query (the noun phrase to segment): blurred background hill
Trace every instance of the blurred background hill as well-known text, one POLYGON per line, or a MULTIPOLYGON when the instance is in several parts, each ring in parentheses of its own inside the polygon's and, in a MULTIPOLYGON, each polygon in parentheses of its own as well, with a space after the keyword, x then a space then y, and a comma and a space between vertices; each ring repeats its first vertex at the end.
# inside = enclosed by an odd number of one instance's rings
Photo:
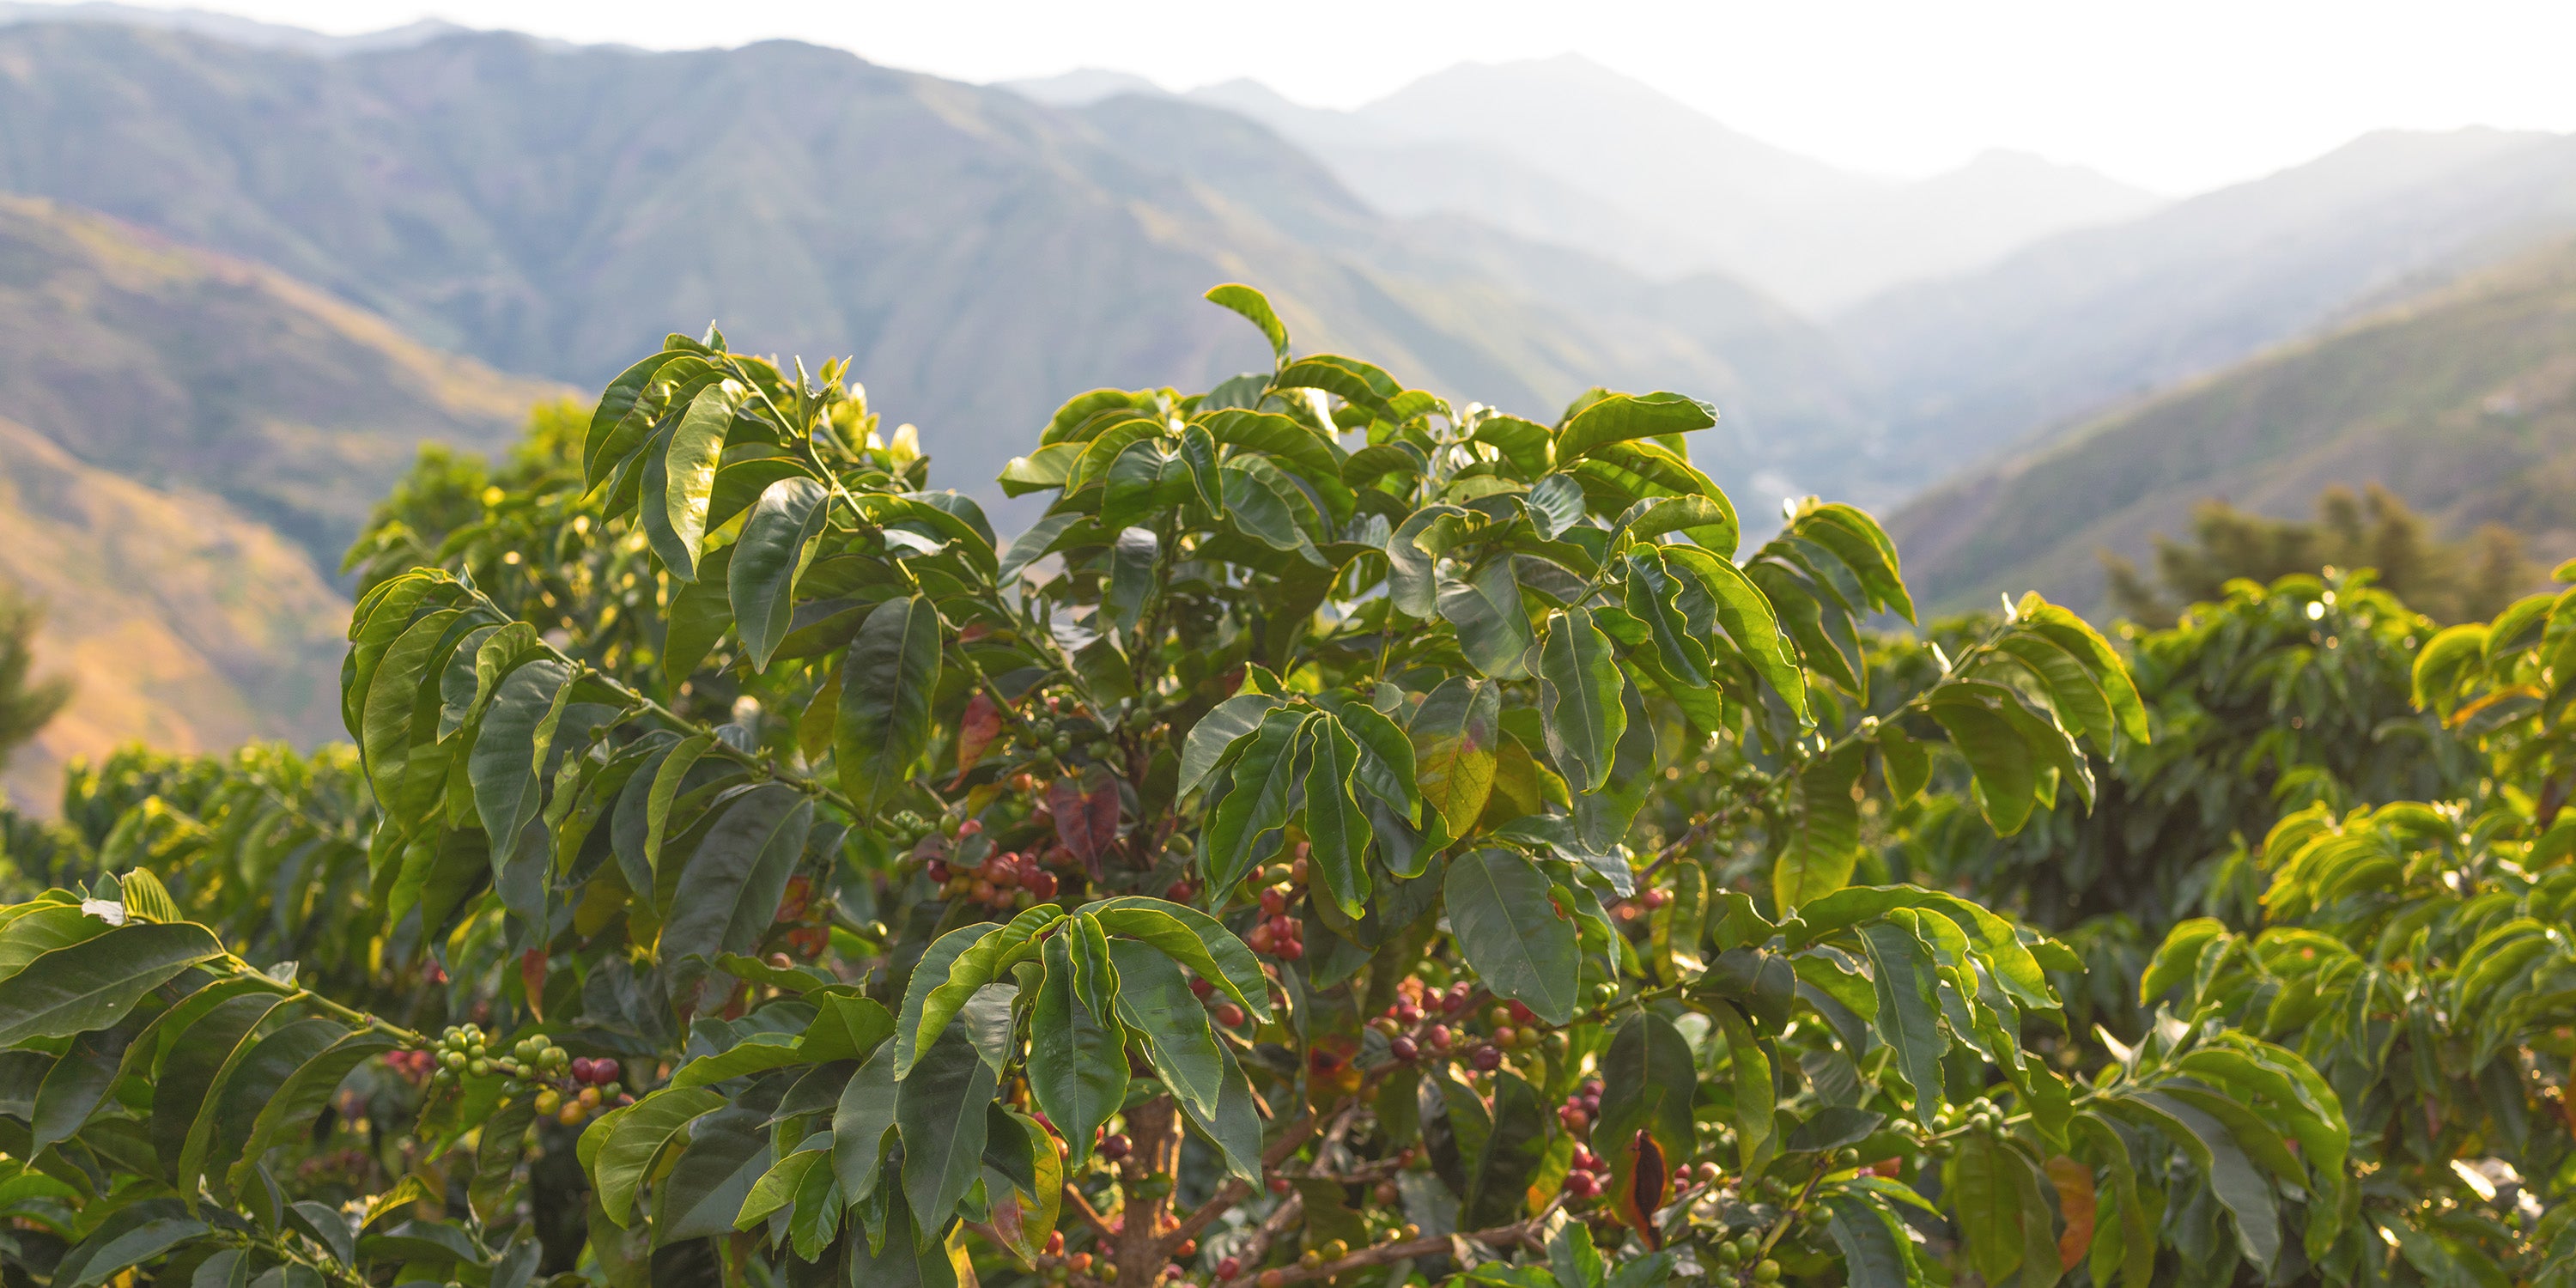
POLYGON ((2489 129, 2373 133, 2299 166, 2176 201, 2080 167, 2001 150, 1925 178, 1868 175, 1769 144, 1581 56, 1453 66, 1350 110, 1314 108, 1242 79, 1178 93, 1114 70, 976 86, 793 41, 664 53, 419 23, 365 36, 327 35, 203 11, 0 2, 0 365, 0 576, 47 606, 36 669, 78 681, 71 707, 7 772, 19 798, 41 802, 60 759, 137 736, 174 748, 329 735, 342 613, 339 549, 420 442, 492 451, 542 398, 594 389, 665 330, 719 320, 739 347, 816 358, 848 354, 887 421, 919 424, 942 484, 978 494, 1018 527, 987 481, 1065 395, 1093 386, 1207 382, 1267 361, 1252 333, 1197 298, 1214 281, 1251 280, 1277 300, 1301 348, 1365 351, 1410 383, 1548 420, 1589 383, 1691 391, 1723 412, 1693 451, 1752 517, 1809 492, 1892 512, 1912 578, 1944 606, 2029 588, 2093 609, 2112 606, 2102 552, 2145 564, 2214 496, 2259 519, 2305 520, 2322 488, 2384 486, 2442 543, 2503 524, 2536 562, 2575 551, 2576 137, 2489 129), (255 727, 250 694, 300 713, 288 727, 255 727))

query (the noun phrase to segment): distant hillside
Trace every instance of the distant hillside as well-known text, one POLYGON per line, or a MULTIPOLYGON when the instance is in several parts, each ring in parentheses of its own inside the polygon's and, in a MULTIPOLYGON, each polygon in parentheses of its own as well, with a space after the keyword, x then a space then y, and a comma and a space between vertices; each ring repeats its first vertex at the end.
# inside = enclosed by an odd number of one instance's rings
POLYGON ((110 219, 36 200, 0 197, 0 366, 0 409, 88 465, 153 486, 209 492, 303 547, 320 567, 334 567, 371 506, 427 439, 486 451, 512 440, 534 401, 561 394, 560 386, 500 377, 480 364, 425 349, 380 319, 268 269, 182 247, 110 219))
MULTIPOLYGON (((1209 284, 1243 278, 1274 293, 1303 346, 1364 352, 1410 382, 1548 417, 1592 381, 1684 389, 1719 401, 1730 430, 1756 443, 1795 441, 1832 428, 1801 417, 1847 415, 1829 345, 1793 316, 1722 280, 1661 288, 1598 261, 1576 273, 1521 273, 1522 260, 1562 261, 1565 253, 1478 229, 1468 236, 1380 216, 1271 131, 1217 109, 1125 99, 1070 113, 998 91, 873 66, 845 53, 785 42, 661 55, 609 48, 550 49, 518 36, 466 35, 324 59, 130 27, 41 24, 0 31, 0 187, 47 193, 281 268, 388 316, 416 337, 523 371, 596 385, 669 330, 720 319, 738 346, 814 357, 851 353, 878 409, 922 426, 942 482, 978 489, 1068 393, 1099 385, 1208 381, 1267 361, 1252 331, 1197 298, 1209 284), (1723 352, 1705 337, 1756 332, 1723 352), (1774 368, 1744 355, 1794 354, 1774 368)), ((1756 459, 1711 461, 1738 481, 1755 475, 1756 459)))
MULTIPOLYGON (((1654 276, 1714 271, 1740 277, 1804 310, 1826 310, 1899 283, 1969 271, 2043 235, 2133 217, 2160 205, 2157 198, 2082 168, 1999 151, 1935 178, 1910 183, 1855 173, 1747 137, 1658 91, 1576 55, 1498 64, 1461 63, 1350 112, 1304 107, 1250 80, 1193 90, 1187 97, 1260 119, 1326 162, 1360 196, 1388 214, 1460 214, 1530 238, 1578 248, 1654 276)), ((1018 84, 1024 93, 1058 104, 1155 89, 1132 78, 1093 71, 1018 84)))
POLYGON ((2218 369, 2391 296, 2419 291, 2576 224, 2576 137, 2464 130, 2445 134, 2375 133, 2311 163, 2187 201, 2137 221, 2050 238, 1977 275, 1893 291, 1844 313, 1830 325, 1883 420, 1860 450, 1834 445, 1865 464, 1866 475, 1843 480, 1853 491, 1917 491, 2038 433, 2095 416, 2113 405, 2218 369))
POLYGON ((2558 243, 2086 425, 2044 446, 1947 483, 1905 507, 1891 523, 1919 597, 1949 608, 1990 603, 1996 593, 2037 589, 2052 599, 2090 607, 2102 603, 2101 549, 2143 559, 2155 533, 2183 534, 2194 502, 2213 496, 2278 518, 2304 517, 2322 487, 2383 482, 2453 536, 2490 521, 2520 532, 2547 563, 2576 553, 2576 241, 2558 243))
POLYGON ((1 784, 15 804, 50 814, 64 762, 138 739, 166 749, 219 749, 252 738, 286 738, 305 745, 338 736, 337 677, 349 605, 296 546, 208 495, 159 491, 81 462, 25 426, 0 418, 0 575, 46 604, 47 618, 37 642, 37 675, 69 675, 77 686, 70 706, 12 758, 1 784))
POLYGON ((381 320, 265 269, 179 246, 101 216, 24 198, 0 199, 0 462, 0 574, 47 604, 48 622, 38 641, 39 673, 70 673, 79 686, 71 707, 11 764, 6 785, 21 804, 50 809, 61 761, 139 738, 170 749, 222 748, 254 736, 309 742, 337 735, 336 680, 348 605, 326 574, 372 504, 426 438, 490 449, 511 437, 534 401, 562 391, 423 349, 381 320))
POLYGON ((437 19, 422 19, 401 26, 362 34, 341 36, 204 9, 147 7, 104 0, 0 0, 0 25, 68 22, 111 23, 191 32, 242 45, 280 48, 324 56, 415 44, 466 28, 437 19))

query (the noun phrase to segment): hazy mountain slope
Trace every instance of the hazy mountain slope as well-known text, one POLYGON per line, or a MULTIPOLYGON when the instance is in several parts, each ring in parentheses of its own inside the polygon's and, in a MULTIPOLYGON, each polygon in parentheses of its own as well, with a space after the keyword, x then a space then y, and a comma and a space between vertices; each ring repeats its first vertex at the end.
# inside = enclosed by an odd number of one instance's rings
POLYGON ((340 734, 336 688, 349 606, 297 546, 211 497, 160 491, 82 463, 27 426, 0 418, 0 574, 46 604, 48 617, 37 641, 38 675, 69 675, 77 686, 71 703, 32 744, 15 754, 1 783, 19 806, 51 812, 63 762, 137 740, 172 750, 219 749, 253 737, 286 738, 305 745, 340 734))
MULTIPOLYGON (((1713 268, 1739 276, 1803 309, 1828 309, 1898 283, 1973 269, 2042 235, 2132 217, 2160 204, 2156 198, 2091 171, 2014 153, 1992 153, 1931 179, 1907 183, 1854 173, 1749 138, 1662 93, 1575 55, 1542 60, 1458 65, 1349 113, 1304 107, 1252 82, 1231 82, 1192 92, 1188 97, 1254 116, 1320 156, 1368 202, 1392 213, 1466 214, 1521 235, 1573 246, 1659 276, 1713 268)), ((1069 82, 1034 86, 1032 92, 1068 95, 1069 82)))
POLYGON ((2413 284, 2414 290, 2506 252, 2536 232, 2576 224, 2576 138, 2470 130, 2444 134, 2385 133, 2368 136, 2313 163, 2191 200, 2133 223, 2052 237, 1980 275, 1888 293, 1837 318, 1831 326, 1888 418, 1881 432, 1882 468, 1899 485, 1926 486, 2032 433, 2229 363, 2312 329, 2375 296, 2413 284))
POLYGON ((11 767, 6 781, 19 803, 49 809, 61 761, 138 738, 168 748, 221 748, 255 736, 312 742, 337 733, 336 679, 349 605, 326 576, 369 508, 427 438, 490 449, 514 434, 532 402, 563 391, 426 350, 382 321, 269 270, 184 247, 93 213, 24 198, 0 198, 0 459, 0 578, 25 587, 49 607, 39 646, 41 672, 71 674, 79 685, 71 706, 11 767))
POLYGON ((429 351, 375 317, 270 270, 181 247, 98 215, 32 199, 0 197, 0 353, 0 403, 16 421, 88 464, 154 486, 210 492, 299 544, 323 567, 333 567, 373 503, 427 439, 490 450, 514 438, 533 402, 560 394, 558 386, 502 377, 471 361, 429 351))
POLYGON ((2325 485, 2383 482, 2456 534, 2488 521, 2507 525, 2552 559, 2576 553, 2576 241, 2517 258, 2314 339, 2283 348, 2084 427, 2047 447, 1948 483, 1906 507, 1891 522, 1919 596, 1949 607, 1988 603, 1996 592, 2030 589, 2079 606, 2101 602, 2101 549, 2142 558, 2154 533, 2182 534, 2192 505, 2206 496, 2282 517, 2304 517, 2325 485))
POLYGON ((190 32, 242 45, 288 49, 311 54, 328 55, 415 44, 466 29, 453 23, 427 18, 385 30, 343 37, 293 26, 264 22, 227 13, 191 8, 159 8, 100 0, 80 0, 76 3, 0 1, 0 25, 61 22, 110 23, 190 32))
MULTIPOLYGON (((1267 361, 1257 335, 1197 297, 1217 280, 1249 279, 1276 294, 1305 346, 1366 352, 1412 382, 1549 416, 1591 380, 1666 384, 1720 397, 1749 426, 1767 401, 1821 407, 1837 401, 1814 391, 1770 400, 1770 376, 1709 353, 1691 330, 1647 312, 1594 316, 1468 268, 1461 257, 1375 213, 1270 132, 1230 114, 1170 103, 1063 113, 1011 94, 875 67, 845 53, 787 43, 663 55, 599 48, 552 50, 515 36, 465 36, 324 60, 127 28, 60 24, 0 30, 0 186, 49 193, 282 267, 389 316, 417 336, 526 371, 600 383, 666 330, 719 318, 738 345, 783 353, 854 354, 877 408, 923 426, 943 482, 979 487, 1062 397, 1089 386, 1212 379, 1267 361)), ((1822 342, 1776 310, 1793 346, 1822 342)))

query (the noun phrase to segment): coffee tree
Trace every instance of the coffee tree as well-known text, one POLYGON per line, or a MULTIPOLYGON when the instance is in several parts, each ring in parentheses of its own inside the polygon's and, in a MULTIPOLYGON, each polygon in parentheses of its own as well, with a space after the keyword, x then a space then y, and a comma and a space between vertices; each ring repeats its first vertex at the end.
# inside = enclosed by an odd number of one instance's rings
POLYGON ((1714 414, 1688 397, 1590 392, 1549 424, 1435 398, 1352 358, 1299 354, 1258 292, 1210 292, 1269 338, 1275 364, 1202 392, 1098 390, 1070 401, 1000 481, 1045 514, 1006 546, 971 500, 931 489, 916 433, 883 434, 837 363, 812 374, 677 336, 499 476, 433 462, 365 542, 343 704, 376 805, 365 853, 371 960, 397 994, 352 1007, 192 922, 148 867, 0 912, 0 1045, 41 1087, 0 1140, 63 1250, 38 1271, 80 1285, 138 1265, 213 1281, 936 1284, 1024 1279, 1081 1285, 1480 1282, 1581 1288, 1666 1282, 2147 1282, 2174 1269, 2174 1213, 2225 1231, 2253 1275, 2293 1275, 2337 1239, 2348 1187, 2337 1098, 2298 1056, 2223 1024, 2166 1025, 2080 1079, 2046 972, 2077 966, 2061 946, 1949 891, 1853 882, 1865 801, 1913 798, 1948 763, 1996 830, 2095 790, 2089 755, 2117 756, 2147 733, 2123 662, 2083 621, 2034 597, 1894 690, 1872 693, 1863 622, 1912 612, 1892 544, 1864 513, 1809 500, 1742 558, 1739 517, 1683 446, 1714 414), (363 1122, 377 1182, 330 1189, 301 1166, 363 1122))
POLYGON ((2562 1197, 2576 1152, 2569 1107, 2576 964, 2564 930, 2576 895, 2576 817, 2568 814, 2570 705, 2576 701, 2576 589, 2526 598, 2491 622, 2451 627, 2426 642, 2413 670, 2417 701, 2488 758, 2485 777, 2455 799, 2307 806, 2279 822, 2260 845, 2261 923, 2240 934, 2214 918, 2184 922, 2165 942, 2141 981, 2141 999, 2162 1009, 2163 1028, 2227 1024, 2295 1048, 2325 1077, 2350 1115, 2353 1157, 2371 1180, 2346 1194, 2350 1216, 2319 1268, 2331 1282, 2569 1282, 2576 1274, 2576 1238, 2562 1197))

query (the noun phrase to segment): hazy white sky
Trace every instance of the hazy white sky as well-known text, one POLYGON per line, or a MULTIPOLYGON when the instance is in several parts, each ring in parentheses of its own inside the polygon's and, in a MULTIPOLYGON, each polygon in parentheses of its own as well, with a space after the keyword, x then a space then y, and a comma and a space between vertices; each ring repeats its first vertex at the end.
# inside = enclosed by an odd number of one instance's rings
POLYGON ((198 0, 196 5, 336 32, 369 30, 429 16, 572 39, 673 49, 788 36, 848 48, 876 61, 978 82, 1101 66, 1140 73, 1174 89, 1247 75, 1305 102, 1350 107, 1460 60, 1494 61, 1578 52, 1651 84, 1756 137, 1852 167, 1898 174, 1927 174, 1997 145, 2087 164, 2164 193, 2184 194, 2298 163, 2374 127, 2445 128, 2468 124, 2576 130, 2576 0, 2458 0, 2405 4, 2357 0, 1945 0, 1310 0, 1294 5, 1205 0, 198 0))

